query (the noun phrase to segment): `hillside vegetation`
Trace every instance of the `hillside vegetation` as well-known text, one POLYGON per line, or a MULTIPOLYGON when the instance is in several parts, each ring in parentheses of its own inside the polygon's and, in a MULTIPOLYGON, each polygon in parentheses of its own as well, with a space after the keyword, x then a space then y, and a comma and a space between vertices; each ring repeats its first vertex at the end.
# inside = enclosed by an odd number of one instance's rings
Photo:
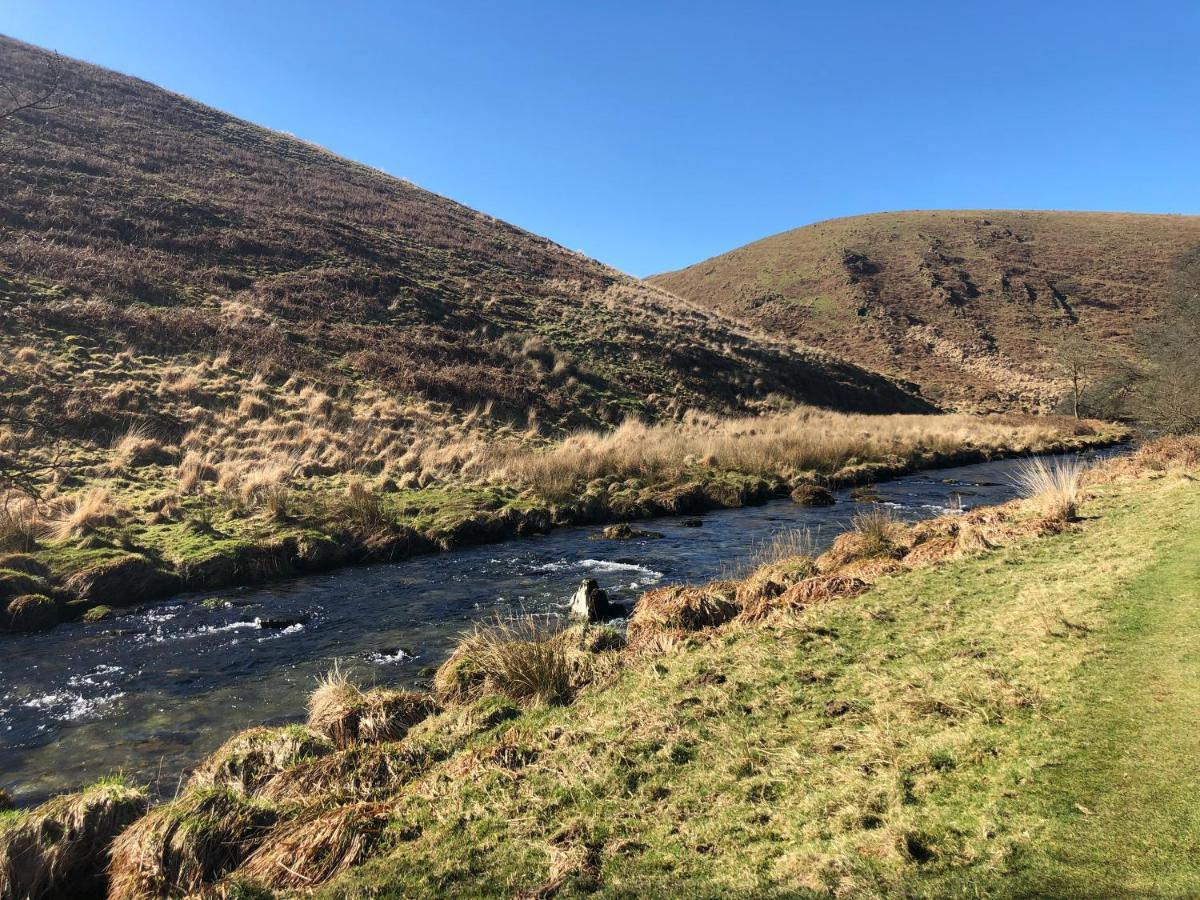
POLYGON ((203 589, 589 522, 740 504, 790 490, 801 480, 841 483, 924 465, 1030 450, 1064 449, 1113 439, 1115 432, 1064 420, 866 419, 814 410, 917 414, 933 408, 882 376, 746 328, 512 226, 287 136, 253 126, 142 82, 0 39, 0 81, 22 96, 50 95, 53 101, 0 121, 0 361, 0 628, 33 628, 186 589, 203 589))
POLYGON ((1071 393, 1074 373, 1088 383, 1108 378, 1140 355, 1136 335, 1155 321, 1176 262, 1200 244, 1200 217, 1099 213, 985 210, 882 213, 821 222, 761 240, 690 267, 650 278, 649 282, 778 334, 788 335, 918 385, 936 403, 967 410, 1051 410, 1071 393))
POLYGON ((484 627, 467 637, 436 675, 433 695, 356 687, 335 671, 311 697, 307 726, 244 731, 199 767, 179 795, 136 819, 114 812, 146 801, 131 787, 109 783, 0 819, 0 880, 64 888, 108 875, 110 898, 133 898, 213 891, 219 896, 256 897, 320 890, 329 897, 500 896, 967 896, 1192 895, 1200 885, 1200 827, 1195 814, 1195 641, 1200 635, 1194 544, 1200 537, 1200 443, 1172 438, 1086 473, 1057 464, 1029 468, 1030 499, 904 527, 875 512, 816 559, 786 551, 740 581, 660 588, 641 596, 626 639, 607 628, 581 627, 553 633, 517 624, 484 627), (62 841, 60 821, 72 810, 103 803, 110 812, 62 841))

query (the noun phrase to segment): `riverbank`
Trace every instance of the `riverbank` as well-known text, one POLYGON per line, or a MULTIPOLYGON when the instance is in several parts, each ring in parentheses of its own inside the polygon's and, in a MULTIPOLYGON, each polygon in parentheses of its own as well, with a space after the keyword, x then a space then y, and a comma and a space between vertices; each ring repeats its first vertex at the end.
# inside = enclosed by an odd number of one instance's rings
POLYGON ((20 631, 46 627, 69 619, 102 619, 111 609, 185 592, 206 591, 498 541, 570 525, 611 523, 761 503, 807 484, 835 488, 895 477, 913 471, 1034 453, 1057 453, 1109 445, 1129 437, 1120 426, 1061 418, 937 416, 857 416, 807 410, 782 415, 635 430, 636 441, 625 436, 576 438, 542 448, 514 447, 466 452, 460 475, 420 486, 402 486, 386 476, 369 481, 343 476, 299 475, 283 463, 262 466, 226 484, 218 468, 193 458, 174 466, 154 462, 162 447, 113 449, 124 461, 94 461, 73 476, 78 492, 58 497, 53 515, 14 507, 5 539, 9 552, 0 556, 0 602, 8 609, 1 626, 20 631))
MULTIPOLYGON (((439 670, 434 696, 355 688, 334 677, 313 697, 308 728, 245 733, 212 758, 182 794, 125 830, 112 855, 113 897, 214 883, 245 896, 318 887, 331 896, 622 894, 934 894, 965 890, 1009 896, 1020 883, 1075 894, 1105 882, 1119 895, 1146 886, 1186 894, 1197 878, 1189 828, 1191 704, 1186 651, 1198 635, 1193 550, 1200 535, 1200 447, 1179 441, 1160 443, 1089 475, 1076 509, 1043 496, 902 528, 866 522, 816 559, 780 557, 744 580, 651 591, 637 605, 627 647, 604 628, 546 635, 484 630, 439 670), (1122 840, 1146 846, 1091 881, 1122 840), (1142 810, 1170 827, 1146 831, 1137 815, 1142 810), (1149 758, 1132 767, 1121 756, 1136 746, 1149 758), (1077 846, 1090 833, 1096 848, 1077 846)), ((11 830, 38 812, 9 816, 11 830)))

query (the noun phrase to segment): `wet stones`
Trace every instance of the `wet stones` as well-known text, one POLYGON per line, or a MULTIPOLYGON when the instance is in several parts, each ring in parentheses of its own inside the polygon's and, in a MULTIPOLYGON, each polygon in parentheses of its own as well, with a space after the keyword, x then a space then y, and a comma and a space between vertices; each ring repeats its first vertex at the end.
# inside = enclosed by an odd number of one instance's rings
POLYGON ((816 485, 804 483, 797 486, 790 494, 792 501, 799 505, 807 507, 825 507, 834 505, 835 499, 832 493, 826 488, 816 485))
POLYGON ((663 537, 663 533, 641 529, 626 523, 621 523, 606 527, 599 534, 593 535, 593 540, 621 540, 644 539, 658 539, 663 537))

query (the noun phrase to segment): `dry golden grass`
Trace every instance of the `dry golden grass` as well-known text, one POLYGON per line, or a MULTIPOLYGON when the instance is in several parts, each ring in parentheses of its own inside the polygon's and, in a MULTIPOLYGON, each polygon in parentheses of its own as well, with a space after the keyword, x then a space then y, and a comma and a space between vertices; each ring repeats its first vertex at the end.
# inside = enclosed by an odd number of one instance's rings
POLYGON ((45 533, 45 523, 42 515, 34 501, 24 494, 12 493, 0 498, 0 552, 29 552, 37 547, 39 537, 45 533))
POLYGON ((177 800, 154 809, 121 834, 112 848, 109 900, 143 900, 148 897, 169 897, 195 894, 238 865, 263 836, 276 818, 271 810, 231 791, 220 789, 187 791, 177 800))
POLYGON ((308 727, 331 741, 340 750, 357 743, 374 743, 397 740, 403 737, 412 726, 437 711, 437 706, 427 694, 378 688, 363 692, 337 665, 321 679, 309 702, 308 727))
POLYGON ((553 498, 574 495, 580 486, 604 476, 652 482, 677 479, 698 465, 756 475, 788 478, 815 473, 826 474, 869 461, 904 463, 924 455, 974 448, 1017 450, 1036 447, 1066 432, 1062 420, 1006 417, 982 418, 960 415, 927 416, 923 415, 864 416, 803 407, 785 413, 731 419, 691 413, 682 422, 650 425, 632 419, 610 432, 579 432, 541 451, 518 448, 494 450, 485 460, 486 473, 494 480, 508 480, 529 486, 541 495, 553 498))
POLYGON ((1082 481, 1087 465, 1078 459, 1047 459, 1043 457, 1036 457, 1023 463, 1014 477, 1016 483, 1026 497, 1033 499, 1049 519, 1060 521, 1068 521, 1076 517, 1078 503, 1080 499, 1082 481))
POLYGON ((391 804, 360 803, 329 810, 316 810, 272 831, 270 839, 262 844, 235 873, 234 877, 277 891, 304 890, 322 884, 363 861, 375 849, 391 819, 391 804))
POLYGON ((57 509, 49 524, 49 532, 55 540, 66 540, 85 536, 97 528, 118 524, 129 512, 114 500, 106 487, 95 487, 83 494, 67 498, 57 509))
POLYGON ((280 728, 254 728, 237 734, 206 759, 193 773, 188 782, 188 788, 223 787, 242 794, 252 794, 275 775, 305 761, 323 756, 333 750, 333 743, 323 735, 301 726, 289 726, 280 728))
POLYGON ((870 508, 855 515, 852 521, 853 529, 859 540, 859 548, 862 555, 870 557, 884 556, 890 554, 895 546, 895 541, 900 524, 895 515, 887 508, 872 504, 870 508))
POLYGON ((13 898, 92 896, 103 889, 103 874, 107 867, 111 845, 118 835, 147 811, 148 801, 145 792, 113 779, 100 782, 78 793, 59 796, 0 825, 0 897, 13 898))
POLYGON ((450 657, 437 671, 434 681, 435 694, 443 702, 461 702, 486 693, 497 693, 519 702, 559 702, 568 698, 572 689, 574 676, 566 633, 550 628, 531 617, 504 619, 478 626, 462 640, 450 657))

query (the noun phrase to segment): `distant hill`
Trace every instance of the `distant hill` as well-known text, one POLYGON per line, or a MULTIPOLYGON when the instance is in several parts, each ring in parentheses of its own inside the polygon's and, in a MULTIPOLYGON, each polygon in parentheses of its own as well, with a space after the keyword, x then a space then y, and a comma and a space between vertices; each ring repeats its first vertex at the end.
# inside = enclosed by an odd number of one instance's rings
POLYGON ((924 394, 942 404, 968 410, 1048 410, 1068 388, 1060 348, 1079 338, 1098 356, 1096 371, 1135 354, 1134 333, 1155 315, 1173 261, 1187 248, 1200 245, 1200 217, 1103 213, 1012 211, 930 211, 876 214, 826 221, 766 238, 679 271, 654 276, 648 281, 712 309, 736 316, 773 334, 789 336, 919 385, 924 394))
POLYGON ((60 79, 51 110, 24 112, 0 124, 0 351, 43 360, 43 371, 0 395, 26 414, 45 407, 88 436, 114 434, 134 423, 174 439, 214 416, 214 405, 239 402, 237 381, 258 377, 253 391, 269 393, 290 378, 341 399, 368 390, 431 405, 460 420, 478 408, 487 418, 552 433, 571 426, 612 424, 633 413, 653 418, 692 407, 721 412, 750 410, 771 396, 851 410, 918 410, 924 405, 878 375, 753 331, 511 225, 286 135, 249 124, 141 81, 0 37, 0 83, 28 96, 60 79), (187 373, 170 370, 206 359, 231 368, 222 398, 177 389, 187 373))

